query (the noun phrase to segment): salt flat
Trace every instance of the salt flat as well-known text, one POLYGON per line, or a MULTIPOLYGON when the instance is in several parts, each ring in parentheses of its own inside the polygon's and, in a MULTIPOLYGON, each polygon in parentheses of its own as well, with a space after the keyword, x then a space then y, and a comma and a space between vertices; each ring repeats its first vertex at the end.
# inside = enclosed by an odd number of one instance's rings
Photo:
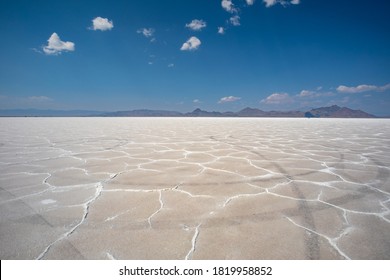
POLYGON ((390 259, 390 120, 380 119, 266 119, 190 118, 0 118, 0 259, 390 259))

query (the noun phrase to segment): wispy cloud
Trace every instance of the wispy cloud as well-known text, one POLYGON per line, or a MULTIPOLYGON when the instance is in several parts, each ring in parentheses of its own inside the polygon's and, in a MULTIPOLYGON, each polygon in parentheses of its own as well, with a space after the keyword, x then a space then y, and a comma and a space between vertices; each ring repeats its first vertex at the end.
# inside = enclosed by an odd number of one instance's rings
POLYGON ((303 90, 298 94, 295 96, 301 98, 311 98, 326 97, 333 96, 336 94, 330 91, 322 91, 322 87, 319 87, 315 90, 303 90))
MULTIPOLYGON (((226 21, 226 25, 227 27, 232 26, 239 26, 241 25, 240 20, 241 20, 240 15, 241 10, 238 5, 236 6, 233 2, 232 0, 222 0, 221 5, 225 11, 226 11, 232 14, 232 16, 226 21)), ((255 0, 245 0, 246 4, 247 5, 240 4, 239 2, 240 7, 247 6, 245 7, 253 6, 255 2, 255 0)), ((275 4, 279 1, 283 1, 281 0, 267 0, 266 5, 267 7, 275 4)), ((218 27, 218 33, 220 34, 224 34, 226 30, 226 28, 222 27, 218 27)), ((298 1, 296 0, 293 2, 298 1)))
MULTIPOLYGON (((233 14, 226 22, 226 26, 239 26, 241 25, 240 20, 240 8, 234 4, 232 0, 222 0, 221 3, 222 8, 226 11, 232 14, 233 14)), ((277 4, 284 6, 292 5, 296 5, 300 4, 300 0, 263 0, 263 2, 267 8, 273 6, 277 4)), ((256 0, 245 0, 246 4, 247 7, 252 6, 254 5, 255 1, 256 0)), ((220 27, 218 27, 218 33, 220 34, 224 34, 226 30, 226 28, 220 27)), ((239 7, 243 6, 241 3, 239 7)))
POLYGON ((383 86, 369 85, 362 84, 355 87, 350 87, 342 85, 338 86, 336 90, 341 93, 357 93, 371 91, 375 91, 380 92, 385 91, 390 89, 390 84, 387 84, 383 86))
POLYGON ((188 28, 195 31, 200 31, 207 26, 206 22, 203 20, 193 19, 195 20, 193 20, 189 23, 185 25, 188 28))
POLYGON ((233 102, 237 101, 241 99, 240 97, 230 96, 226 96, 228 97, 223 97, 217 102, 220 104, 222 103, 233 102))
POLYGON ((153 28, 141 28, 137 30, 138 35, 139 34, 143 34, 146 38, 149 38, 153 36, 155 31, 153 28))
POLYGON ((174 65, 175 64, 171 63, 169 64, 168 65, 169 69, 170 68, 174 67, 174 65))
POLYGON ((300 92, 301 93, 297 95, 300 97, 310 97, 316 94, 316 92, 314 91, 307 90, 303 90, 300 92))
POLYGON ((277 2, 277 0, 263 0, 264 4, 265 2, 266 7, 270 7, 276 4, 277 2))
POLYGON ((201 43, 201 41, 196 37, 194 36, 190 38, 181 46, 180 50, 185 51, 189 51, 196 50, 200 47, 201 43))
POLYGON ((288 93, 273 93, 266 98, 260 101, 261 103, 268 104, 282 104, 289 103, 293 102, 292 98, 290 97, 288 93))
POLYGON ((232 13, 236 13, 238 11, 235 7, 232 1, 233 0, 222 0, 221 5, 225 11, 226 10, 228 12, 232 13))
POLYGON ((137 30, 137 31, 138 34, 142 34, 145 38, 149 38, 150 40, 150 42, 155 42, 156 40, 154 36, 155 32, 155 29, 151 28, 141 28, 137 30))
POLYGON ((240 24, 240 16, 236 15, 234 16, 233 16, 229 19, 230 23, 234 26, 239 26, 240 24))
POLYGON ((73 42, 67 41, 68 42, 61 41, 60 37, 56 34, 58 33, 53 33, 48 40, 48 42, 47 46, 44 46, 43 49, 44 53, 48 55, 55 55, 60 54, 63 52, 74 51, 75 49, 75 45, 73 42))
POLYGON ((290 5, 296 5, 300 4, 300 0, 293 0, 289 1, 285 0, 263 0, 263 3, 264 1, 266 7, 270 7, 276 5, 276 4, 280 4, 284 6, 290 5))
POLYGON ((111 30, 114 26, 113 21, 108 20, 107 18, 97 17, 92 20, 92 27, 89 29, 96 30, 104 31, 111 30))
POLYGON ((195 104, 199 104, 202 102, 198 99, 194 99, 192 102, 195 104))

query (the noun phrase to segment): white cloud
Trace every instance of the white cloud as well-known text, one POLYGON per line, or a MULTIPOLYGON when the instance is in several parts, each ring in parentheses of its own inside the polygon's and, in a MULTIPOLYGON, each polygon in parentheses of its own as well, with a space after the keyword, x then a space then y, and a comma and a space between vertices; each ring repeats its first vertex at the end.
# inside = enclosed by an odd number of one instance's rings
POLYGON ((336 95, 332 92, 330 91, 321 92, 322 88, 323 87, 317 87, 316 90, 302 90, 298 95, 297 93, 296 97, 303 98, 312 98, 327 97, 336 95))
POLYGON ((292 100, 288 93, 274 93, 262 100, 261 99, 261 103, 270 104, 281 104, 288 103, 292 102, 292 100))
POLYGON ((300 0, 293 0, 289 1, 285 0, 263 0, 264 4, 265 2, 266 7, 270 7, 275 5, 279 3, 280 4, 284 6, 292 4, 292 5, 296 5, 300 4, 300 0))
POLYGON ((224 9, 228 12, 233 13, 237 12, 237 9, 235 8, 233 2, 232 4, 232 0, 222 0, 221 5, 223 8, 224 9))
POLYGON ((390 84, 387 84, 383 86, 369 85, 368 85, 362 84, 364 85, 359 85, 355 87, 350 87, 342 85, 338 86, 336 90, 341 93, 357 93, 369 91, 375 91, 379 92, 388 90, 389 88, 390 90, 390 84))
POLYGON ((372 91, 377 89, 377 87, 372 85, 360 85, 356 87, 348 87, 343 85, 339 85, 341 86, 337 87, 337 91, 343 93, 356 93, 368 91, 372 91))
POLYGON ((185 51, 197 50, 201 44, 201 42, 198 38, 193 36, 194 37, 189 38, 182 46, 180 50, 185 51))
POLYGON ((314 95, 315 93, 314 91, 306 90, 302 90, 298 96, 301 97, 309 97, 314 95))
POLYGON ((253 5, 255 0, 246 0, 247 5, 253 5))
POLYGON ((234 17, 233 15, 230 19, 230 23, 234 26, 239 26, 240 24, 240 16, 236 15, 234 17))
POLYGON ((110 30, 114 27, 113 23, 114 22, 107 19, 108 18, 97 17, 96 18, 92 20, 93 25, 92 25, 91 29, 94 30, 99 30, 103 31, 110 30))
POLYGON ((68 42, 61 41, 60 37, 56 34, 58 33, 53 33, 48 40, 48 45, 43 47, 44 54, 53 55, 61 54, 61 52, 68 51, 74 51, 75 49, 75 45, 73 42, 67 41, 68 42))
POLYGON ((225 28, 223 27, 218 27, 218 34, 222 34, 221 35, 225 34, 225 28))
POLYGON ((390 89, 390 84, 387 84, 381 87, 379 87, 379 91, 385 91, 390 89))
POLYGON ((172 63, 170 64, 168 64, 169 69, 170 68, 174 67, 174 64, 172 63))
POLYGON ((140 28, 142 29, 138 29, 137 32, 138 34, 142 34, 147 38, 149 38, 153 36, 155 31, 153 28, 140 28))
POLYGON ((264 4, 265 2, 266 7, 269 7, 275 5, 277 2, 277 0, 263 0, 264 4))
POLYGON ((202 103, 201 102, 199 99, 195 99, 194 98, 193 103, 198 104, 202 103))
POLYGON ((193 20, 189 23, 185 25, 186 27, 195 31, 199 31, 207 26, 206 22, 202 20, 195 19, 193 20))
POLYGON ((226 96, 228 97, 224 97, 219 100, 218 103, 220 103, 233 102, 237 101, 241 99, 240 97, 230 96, 226 96))

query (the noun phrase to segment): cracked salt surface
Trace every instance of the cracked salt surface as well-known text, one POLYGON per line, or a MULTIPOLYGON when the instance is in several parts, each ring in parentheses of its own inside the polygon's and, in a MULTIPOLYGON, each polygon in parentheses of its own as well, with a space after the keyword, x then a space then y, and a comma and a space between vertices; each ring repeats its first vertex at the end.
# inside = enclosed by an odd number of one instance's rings
POLYGON ((134 118, 0 118, 0 259, 390 259, 390 120, 303 119, 134 118))

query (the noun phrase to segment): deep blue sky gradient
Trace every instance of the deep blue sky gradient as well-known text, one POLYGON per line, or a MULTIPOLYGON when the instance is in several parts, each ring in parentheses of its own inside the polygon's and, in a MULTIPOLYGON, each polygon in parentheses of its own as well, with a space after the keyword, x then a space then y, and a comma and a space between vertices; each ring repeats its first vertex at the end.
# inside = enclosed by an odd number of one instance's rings
POLYGON ((267 8, 262 0, 257 0, 253 6, 248 6, 244 0, 232 0, 239 10, 240 27, 226 23, 232 15, 221 7, 221 0, 184 0, 43 1, 0 0, 0 109, 23 108, 68 109, 85 109, 109 111, 139 109, 143 108, 176 110, 186 112, 198 107, 208 110, 227 111, 237 111, 247 106, 270 110, 305 109, 335 104, 363 110, 380 115, 390 115, 390 89, 385 87, 390 81, 390 1, 367 1, 301 0, 299 5, 275 5, 267 8), (55 55, 46 55, 42 48, 54 31, 62 40, 75 43, 75 50, 55 55), (98 16, 112 20, 115 27, 108 31, 91 30, 92 19, 98 16), (196 36, 202 43, 196 51, 180 51, 181 45, 192 36, 196 36), (376 86, 376 89, 352 93, 341 92, 336 89, 341 85, 355 87, 362 85, 376 86), (201 19, 207 22, 207 27, 200 31, 192 31, 184 26, 194 19, 201 19), (154 42, 136 32, 141 28, 155 28, 154 42), (238 97, 232 102, 219 102, 222 97, 238 97), (227 27, 224 35, 216 34, 219 26, 227 27), (281 100, 266 99, 275 93, 281 100), (298 96, 304 90, 311 93, 305 96, 298 96))

